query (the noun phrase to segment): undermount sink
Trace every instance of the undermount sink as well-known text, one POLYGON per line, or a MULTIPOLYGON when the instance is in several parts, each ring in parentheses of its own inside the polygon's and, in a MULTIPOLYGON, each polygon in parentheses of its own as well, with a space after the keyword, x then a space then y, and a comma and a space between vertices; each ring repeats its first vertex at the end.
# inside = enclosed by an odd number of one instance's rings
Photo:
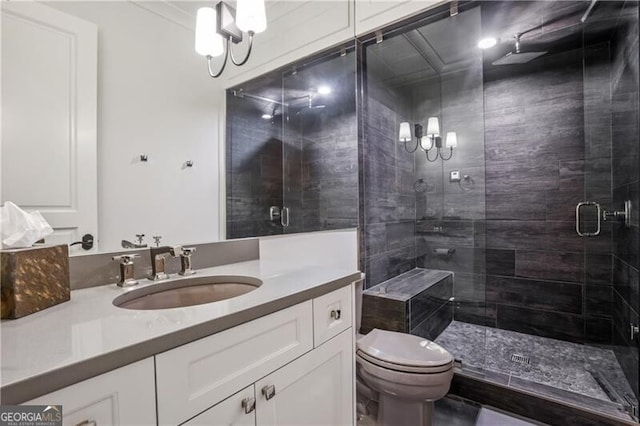
POLYGON ((243 276, 208 276, 206 277, 195 277, 163 282, 130 291, 115 298, 112 303, 118 307, 126 309, 145 310, 167 309, 205 304, 232 298, 248 293, 258 288, 263 283, 259 279, 243 276))

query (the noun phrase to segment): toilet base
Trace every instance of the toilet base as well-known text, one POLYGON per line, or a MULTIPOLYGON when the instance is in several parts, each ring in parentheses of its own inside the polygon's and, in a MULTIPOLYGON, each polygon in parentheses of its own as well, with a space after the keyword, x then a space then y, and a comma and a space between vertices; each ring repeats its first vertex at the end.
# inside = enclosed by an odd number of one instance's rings
POLYGON ((431 426, 433 421, 434 401, 409 401, 397 398, 391 395, 379 393, 379 409, 377 422, 379 426, 431 426))

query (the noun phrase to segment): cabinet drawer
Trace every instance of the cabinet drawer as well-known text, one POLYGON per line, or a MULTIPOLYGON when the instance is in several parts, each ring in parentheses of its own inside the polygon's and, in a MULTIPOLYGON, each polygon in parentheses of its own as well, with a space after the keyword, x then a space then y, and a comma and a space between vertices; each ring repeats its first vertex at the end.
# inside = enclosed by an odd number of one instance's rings
POLYGON ((352 286, 347 286, 322 296, 313 299, 314 333, 314 347, 318 346, 350 327, 352 323, 352 286))
POLYGON ((155 405, 154 368, 152 357, 118 369, 117 369, 43 396, 25 403, 31 405, 63 405, 63 425, 74 426, 82 424, 111 425, 156 425, 155 405))
POLYGON ((159 424, 179 424, 198 414, 278 368, 312 349, 313 339, 312 302, 308 301, 160 354, 156 356, 156 368, 158 415, 159 424))
POLYGON ((201 426, 222 425, 245 426, 255 426, 256 413, 255 408, 256 401, 255 396, 254 385, 250 386, 235 394, 199 415, 185 423, 181 426, 201 426))

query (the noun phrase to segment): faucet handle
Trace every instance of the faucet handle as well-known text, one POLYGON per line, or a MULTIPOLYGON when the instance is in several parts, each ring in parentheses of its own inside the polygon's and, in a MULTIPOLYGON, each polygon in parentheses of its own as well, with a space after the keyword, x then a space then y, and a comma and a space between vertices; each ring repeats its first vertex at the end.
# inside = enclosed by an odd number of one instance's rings
POLYGON ((182 249, 182 252, 181 256, 191 256, 195 251, 196 253, 196 247, 186 247, 182 249))
POLYGON ((124 254, 112 256, 112 260, 117 260, 124 264, 132 262, 133 259, 138 258, 141 256, 138 254, 132 253, 130 254, 124 254))
POLYGON ((179 274, 184 276, 192 275, 196 273, 192 268, 192 263, 191 258, 192 254, 196 251, 196 247, 189 247, 187 248, 182 248, 180 256, 181 260, 181 270, 179 274))
POLYGON ((120 287, 125 287, 132 286, 138 284, 138 281, 134 277, 134 264, 133 259, 141 257, 140 255, 134 253, 130 254, 125 254, 112 256, 112 260, 116 261, 120 261, 120 275, 119 280, 116 284, 120 287))
POLYGON ((145 234, 135 234, 139 245, 142 245, 144 240, 145 234))
POLYGON ((160 245, 160 241, 161 243, 162 236, 154 236, 151 238, 153 238, 156 245, 156 247, 159 247, 160 245))

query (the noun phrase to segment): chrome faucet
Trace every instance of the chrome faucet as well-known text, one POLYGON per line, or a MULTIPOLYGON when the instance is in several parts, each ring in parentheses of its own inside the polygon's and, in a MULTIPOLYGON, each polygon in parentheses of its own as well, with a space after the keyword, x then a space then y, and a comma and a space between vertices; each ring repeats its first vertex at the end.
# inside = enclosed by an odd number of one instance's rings
POLYGON ((151 280, 163 280, 169 278, 169 276, 165 271, 165 259, 170 256, 175 257, 181 256, 183 254, 183 250, 182 246, 162 246, 158 247, 150 247, 152 270, 152 274, 148 278, 151 280))

